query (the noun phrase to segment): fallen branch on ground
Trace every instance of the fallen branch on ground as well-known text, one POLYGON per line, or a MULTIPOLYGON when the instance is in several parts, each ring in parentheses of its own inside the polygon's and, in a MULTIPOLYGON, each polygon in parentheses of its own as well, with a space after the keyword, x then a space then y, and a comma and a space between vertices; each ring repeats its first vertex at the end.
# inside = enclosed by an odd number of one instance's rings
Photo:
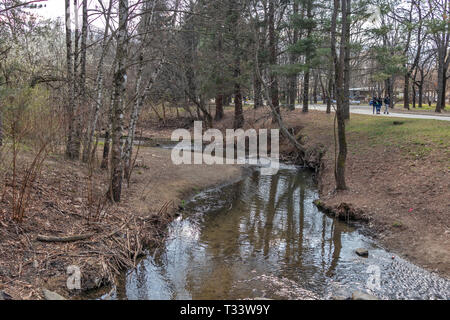
POLYGON ((48 236, 40 235, 37 236, 37 240, 43 242, 73 242, 83 240, 90 238, 96 234, 94 233, 90 233, 88 234, 84 234, 76 235, 61 237, 48 236))

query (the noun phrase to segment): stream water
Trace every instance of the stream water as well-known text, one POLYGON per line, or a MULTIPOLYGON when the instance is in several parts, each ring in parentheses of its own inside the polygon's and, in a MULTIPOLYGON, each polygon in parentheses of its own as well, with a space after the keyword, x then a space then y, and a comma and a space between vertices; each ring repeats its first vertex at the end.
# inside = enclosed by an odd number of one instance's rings
POLYGON ((354 289, 373 294, 382 299, 450 299, 450 282, 424 270, 386 251, 357 229, 323 214, 314 206, 313 201, 319 197, 310 172, 293 166, 283 166, 276 176, 262 176, 258 168, 250 168, 248 174, 238 182, 199 193, 188 202, 181 217, 171 224, 165 246, 143 259, 137 268, 125 276, 111 298, 120 299, 244 299, 248 298, 293 299, 326 299, 337 296, 349 297, 354 289), (363 258, 354 254, 357 248, 369 249, 369 258, 363 258))

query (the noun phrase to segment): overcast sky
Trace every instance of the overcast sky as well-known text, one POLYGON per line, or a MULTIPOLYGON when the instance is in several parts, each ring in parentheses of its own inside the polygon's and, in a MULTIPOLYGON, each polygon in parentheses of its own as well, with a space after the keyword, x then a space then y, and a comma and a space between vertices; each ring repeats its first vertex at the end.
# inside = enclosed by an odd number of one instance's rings
MULTIPOLYGON (((33 14, 41 16, 44 18, 49 18, 54 19, 61 18, 64 22, 65 14, 65 0, 45 0, 40 3, 46 6, 44 7, 30 10, 33 14)), ((98 0, 88 0, 88 8, 94 8, 98 6, 98 0)), ((102 19, 95 19, 91 24, 98 27, 103 27, 102 19)), ((71 18, 73 23, 74 19, 73 0, 70 1, 71 9, 71 18)), ((81 6, 82 1, 79 0, 80 7, 79 8, 79 20, 81 24, 81 18, 82 11, 81 6)), ((107 0, 103 0, 103 3, 107 4, 108 2, 107 0)))
POLYGON ((46 5, 46 7, 40 9, 34 10, 32 11, 46 18, 51 18, 64 17, 65 13, 64 6, 66 1, 62 0, 48 0, 44 2, 41 3, 46 5))

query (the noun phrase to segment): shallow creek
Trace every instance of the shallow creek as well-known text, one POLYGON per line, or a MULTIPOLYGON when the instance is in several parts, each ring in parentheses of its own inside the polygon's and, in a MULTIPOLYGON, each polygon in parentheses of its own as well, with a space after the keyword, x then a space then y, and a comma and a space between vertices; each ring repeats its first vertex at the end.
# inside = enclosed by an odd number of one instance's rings
POLYGON ((104 298, 123 299, 244 299, 248 298, 293 299, 327 299, 338 296, 347 298, 355 290, 371 293, 382 299, 450 299, 450 282, 426 271, 388 252, 356 228, 329 217, 318 210, 312 202, 319 197, 310 172, 297 167, 283 165, 275 176, 262 176, 258 167, 248 168, 248 173, 240 181, 199 193, 187 203, 181 217, 169 225, 169 234, 164 247, 148 255, 136 269, 126 274, 112 295, 104 298), (355 254, 357 248, 369 249, 369 258, 363 258, 355 254))

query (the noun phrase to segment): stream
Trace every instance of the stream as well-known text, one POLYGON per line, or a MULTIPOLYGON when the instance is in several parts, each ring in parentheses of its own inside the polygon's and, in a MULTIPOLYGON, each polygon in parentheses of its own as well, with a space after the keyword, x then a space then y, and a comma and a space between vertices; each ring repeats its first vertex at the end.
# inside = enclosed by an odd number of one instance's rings
POLYGON ((316 299, 347 298, 356 290, 372 294, 381 299, 450 299, 450 281, 424 270, 385 250, 369 237, 363 234, 360 228, 343 223, 320 212, 312 202, 319 196, 310 172, 295 166, 282 165, 277 175, 269 176, 261 175, 258 167, 247 168, 248 173, 238 182, 200 192, 187 203, 181 217, 170 224, 165 246, 143 259, 136 269, 126 274, 108 299, 256 299, 260 298, 279 299, 316 299), (360 257, 354 253, 357 248, 369 249, 369 258, 360 257))

